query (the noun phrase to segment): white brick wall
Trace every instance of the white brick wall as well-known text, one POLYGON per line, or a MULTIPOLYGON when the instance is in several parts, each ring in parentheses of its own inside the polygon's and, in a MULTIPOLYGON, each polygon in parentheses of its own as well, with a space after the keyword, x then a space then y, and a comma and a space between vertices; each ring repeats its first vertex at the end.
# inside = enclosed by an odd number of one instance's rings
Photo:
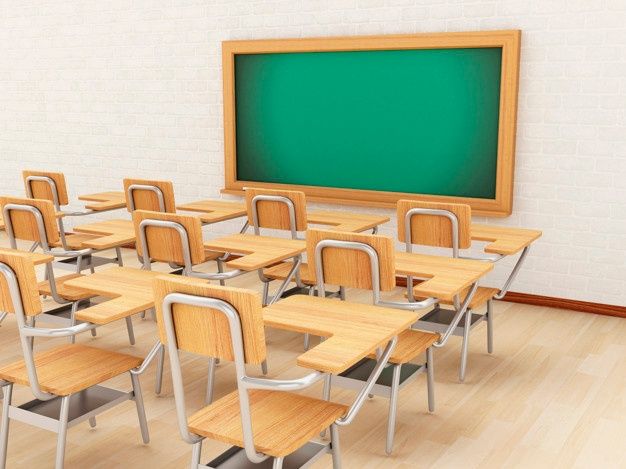
MULTIPOLYGON (((200 0, 64 0, 4 0, 0 4, 0 192, 21 195, 20 169, 26 168, 59 169, 67 175, 72 195, 119 188, 125 175, 173 179, 179 201, 218 196, 223 180, 223 155, 220 40, 515 28, 523 29, 521 76, 514 216, 504 220, 493 219, 488 222, 544 229, 544 237, 535 247, 514 289, 518 291, 622 305, 626 305, 626 0, 329 0, 223 1, 200 0)), ((238 226, 234 223, 213 226, 208 233, 225 233, 238 226)), ((502 281, 504 268, 500 267, 491 280, 502 281)), ((392 234, 393 224, 382 231, 392 234)))

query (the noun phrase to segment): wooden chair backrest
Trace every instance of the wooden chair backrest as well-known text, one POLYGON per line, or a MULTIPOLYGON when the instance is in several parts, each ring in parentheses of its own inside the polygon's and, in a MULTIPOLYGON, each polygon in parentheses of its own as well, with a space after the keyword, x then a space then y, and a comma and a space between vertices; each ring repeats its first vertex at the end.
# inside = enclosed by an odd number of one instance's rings
MULTIPOLYGON (((10 267, 16 275, 20 293, 23 309, 26 316, 34 316, 42 313, 42 305, 40 299, 32 254, 30 253, 4 248, 0 248, 0 263, 4 263, 10 267)), ((15 313, 13 301, 5 276, 0 273, 0 311, 15 313)))
MULTIPOLYGON (((136 210, 132 213, 137 243, 136 247, 139 255, 143 256, 142 248, 140 240, 140 223, 146 219, 170 221, 180 224, 186 231, 189 241, 189 246, 192 264, 196 265, 205 262, 206 258, 202 237, 201 223, 199 218, 195 216, 140 210, 136 210)), ((155 261, 164 262, 172 262, 180 265, 184 264, 182 244, 178 231, 168 227, 147 226, 146 231, 146 241, 150 258, 155 261)))
POLYGON ((64 173, 28 170, 24 170, 22 173, 26 192, 28 195, 28 185, 30 188, 32 198, 48 200, 54 202, 52 191, 50 185, 44 181, 27 181, 28 176, 40 176, 47 177, 53 180, 55 183, 57 191, 58 202, 61 207, 69 203, 68 193, 64 173))
POLYGON ((414 208, 446 210, 456 215, 459 229, 459 249, 468 249, 471 244, 471 209, 470 205, 410 200, 399 200, 397 204, 397 215, 398 239, 402 242, 408 241, 412 244, 452 248, 452 229, 450 220, 444 216, 416 214, 411 219, 411 240, 406 240, 405 233, 405 216, 408 211, 414 208))
MULTIPOLYGON (((238 312, 241 324, 245 359, 246 363, 259 364, 266 358, 266 348, 260 295, 254 291, 237 288, 210 285, 206 280, 187 277, 178 277, 171 275, 157 277, 153 283, 160 339, 163 344, 167 343, 162 307, 163 300, 169 293, 180 293, 222 300, 228 303, 238 312)), ((177 304, 171 309, 178 348, 185 351, 226 360, 233 361, 234 357, 229 324, 226 316, 217 310, 186 305, 177 304)))
MULTIPOLYGON (((377 253, 379 262, 380 290, 386 292, 396 287, 395 270, 395 259, 393 239, 385 236, 320 230, 308 230, 306 234, 307 248, 307 258, 312 272, 316 272, 315 253, 316 246, 320 241, 329 239, 334 240, 358 242, 371 246, 377 253)), ((322 252, 324 279, 326 284, 371 290, 373 288, 371 276, 371 265, 369 257, 365 252, 348 249, 329 247, 322 252)))
MULTIPOLYGON (((153 186, 157 188, 162 192, 165 209, 165 212, 172 213, 176 212, 173 184, 169 181, 164 181, 127 178, 123 180, 125 197, 128 211, 131 212, 131 202, 129 198, 128 188, 132 185, 140 185, 153 186)), ((133 190, 132 195, 135 210, 157 211, 161 211, 158 199, 156 195, 153 191, 145 190, 133 190)))
MULTIPOLYGON (((56 211, 52 202, 48 200, 8 197, 0 197, 0 213, 4 210, 5 205, 10 204, 14 204, 32 206, 39 210, 43 218, 47 241, 49 245, 56 243, 60 240, 56 216, 56 211)), ((19 210, 10 210, 8 216, 11 222, 15 239, 40 242, 40 235, 35 217, 32 213, 19 210)), ((6 225, 9 220, 5 220, 6 225)))
MULTIPOLYGON (((296 231, 305 231, 307 227, 306 198, 304 192, 284 190, 276 190, 260 188, 245 188, 246 204, 249 224, 253 225, 252 199, 258 195, 282 196, 287 198, 293 202, 296 225, 296 231)), ((290 225, 289 211, 286 204, 280 202, 270 201, 259 201, 257 204, 257 210, 259 227, 271 229, 290 230, 290 225)))

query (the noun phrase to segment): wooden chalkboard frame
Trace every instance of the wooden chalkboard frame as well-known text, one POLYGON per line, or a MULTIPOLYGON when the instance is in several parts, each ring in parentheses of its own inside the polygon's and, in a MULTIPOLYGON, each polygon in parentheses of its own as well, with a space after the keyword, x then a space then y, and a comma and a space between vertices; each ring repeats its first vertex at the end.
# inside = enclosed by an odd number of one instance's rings
POLYGON ((471 206, 474 214, 497 217, 507 217, 512 211, 514 164, 519 73, 521 30, 503 30, 499 31, 487 31, 374 36, 225 41, 222 45, 224 116, 225 187, 221 192, 241 195, 245 186, 298 190, 305 192, 309 200, 330 203, 384 207, 394 207, 399 199, 415 199, 444 202, 465 203, 471 206), (380 191, 257 182, 237 179, 235 97, 235 57, 238 54, 377 50, 471 48, 502 47, 501 86, 499 116, 496 183, 496 199, 485 199, 380 191))

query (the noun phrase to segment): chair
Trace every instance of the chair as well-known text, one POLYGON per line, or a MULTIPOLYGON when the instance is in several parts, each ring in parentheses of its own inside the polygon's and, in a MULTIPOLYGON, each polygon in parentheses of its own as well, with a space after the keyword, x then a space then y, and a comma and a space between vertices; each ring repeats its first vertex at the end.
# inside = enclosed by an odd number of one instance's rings
MULTIPOLYGON (((256 188, 245 188, 246 207, 248 215, 248 222, 254 229, 255 235, 261 235, 261 229, 289 231, 292 239, 304 239, 297 234, 307 230, 306 198, 304 193, 299 191, 279 190, 256 188)), ((258 275, 263 284, 263 304, 269 304, 269 284, 272 280, 281 279, 283 283, 276 294, 281 297, 285 297, 295 294, 311 294, 314 284, 303 280, 302 271, 306 265, 297 266, 301 256, 297 256, 292 262, 282 262, 265 270, 259 270, 258 275), (288 285, 292 278, 296 283, 296 287, 286 290, 288 285), (277 271, 281 275, 276 275, 277 271)), ((345 300, 345 291, 341 289, 336 292, 329 292, 327 296, 338 296, 345 300)), ((305 334, 305 348, 308 348, 308 334, 305 334)))
POLYGON ((176 213, 176 209, 173 185, 171 181, 164 181, 127 178, 123 180, 127 209, 131 213, 137 210, 142 210, 158 212, 176 213))
POLYGON ((141 358, 77 344, 67 344, 55 347, 44 352, 34 353, 32 341, 33 337, 69 337, 89 330, 95 326, 85 323, 59 329, 40 328, 32 325, 32 320, 42 312, 32 254, 8 249, 0 249, 0 310, 15 314, 24 360, 0 367, 0 385, 4 394, 0 432, 0 469, 6 468, 9 427, 10 420, 16 420, 58 433, 55 468, 62 469, 64 462, 67 429, 87 419, 92 427, 96 424, 96 415, 126 400, 135 400, 143 442, 148 444, 149 436, 137 368, 142 362, 141 358), (103 382, 126 372, 130 373, 133 391, 125 392, 102 386, 103 382), (36 399, 21 405, 12 404, 12 391, 15 384, 29 386, 36 399))
MULTIPOLYGON (((432 298, 419 302, 395 302, 382 299, 381 292, 393 290, 396 286, 393 242, 391 238, 377 235, 346 233, 332 231, 310 230, 307 233, 307 256, 309 260, 308 272, 314 272, 318 295, 324 296, 326 284, 363 289, 373 291, 372 303, 378 305, 413 310, 425 308, 436 303, 432 298)), ((389 360, 392 365, 384 370, 370 393, 389 398, 389 406, 386 450, 387 454, 391 454, 394 440, 398 396, 399 390, 405 386, 422 371, 427 371, 428 407, 431 412, 435 410, 433 348, 439 344, 439 334, 412 329, 408 329, 398 336, 398 342, 389 360), (426 363, 419 365, 410 362, 425 353, 426 363)), ((376 364, 375 356, 364 359, 348 370, 327 380, 324 392, 326 399, 330 398, 330 387, 333 382, 341 387, 358 390, 362 388, 364 381, 376 364)))
MULTIPOLYGON (((224 273, 220 258, 223 254, 205 250, 203 244, 200 218, 194 216, 141 210, 136 210, 132 213, 137 241, 137 252, 143 264, 144 269, 151 270, 151 263, 155 261, 168 263, 173 268, 183 268, 179 272, 184 276, 220 281, 221 282, 245 273, 239 270, 234 270, 224 273), (194 267, 212 260, 217 260, 218 273, 207 273, 194 270, 194 267)), ((215 371, 216 361, 214 356, 209 363, 209 377, 207 387, 206 402, 211 402, 213 394, 213 379, 215 371)), ((161 391, 162 381, 164 348, 160 349, 155 390, 158 395, 161 391)), ((266 373, 266 364, 263 369, 266 373)))
POLYGON ((331 452, 334 468, 340 468, 340 459, 337 421, 347 412, 346 406, 299 395, 293 392, 308 387, 323 378, 323 373, 314 372, 302 378, 293 380, 278 380, 248 376, 245 367, 246 363, 257 364, 265 360, 266 349, 260 297, 255 292, 233 288, 212 286, 199 279, 182 278, 176 279, 160 277, 154 283, 156 308, 161 343, 168 348, 180 434, 185 441, 193 446, 191 467, 283 468, 304 467, 327 452, 331 452), (179 351, 235 361, 237 389, 187 417, 185 397, 179 351), (202 442, 206 437, 234 446, 206 466, 200 464, 202 442), (310 441, 328 427, 332 436, 330 443, 318 443, 310 441))
MULTIPOLYGON (((407 252, 412 252, 413 245, 424 245, 451 249, 453 258, 466 257, 460 254, 460 250, 471 248, 471 209, 470 205, 426 202, 410 200, 401 200, 397 202, 398 239, 404 243, 407 252)), ((479 287, 470 302, 463 321, 454 329, 453 334, 463 337, 459 373, 459 381, 464 381, 466 374, 470 330, 484 320, 487 324, 487 353, 493 353, 493 315, 492 302, 499 292, 499 288, 479 287), (484 314, 475 312, 486 306, 484 314)), ((450 325, 455 314, 454 309, 436 308, 418 321, 417 326, 425 330, 444 332, 450 325)), ((410 276, 407 280, 407 293, 409 300, 413 300, 413 280, 410 276)), ((483 257, 479 260, 494 261, 498 259, 491 257, 483 257)), ((444 301, 443 304, 452 304, 444 301)))
MULTIPOLYGON (((69 319, 71 326, 75 323, 74 317, 81 301, 90 299, 94 296, 65 285, 67 281, 82 275, 81 271, 88 267, 93 273, 94 269, 93 263, 85 265, 84 259, 89 259, 94 250, 87 248, 82 248, 82 243, 99 236, 86 234, 74 235, 69 235, 64 239, 56 223, 56 212, 53 203, 47 200, 6 197, 0 197, 0 206, 5 222, 7 235, 13 249, 17 249, 17 240, 30 241, 40 245, 44 253, 57 258, 76 259, 76 273, 56 278, 51 262, 45 265, 45 281, 38 284, 40 294, 50 295, 58 303, 62 305, 72 304, 69 319)), ((131 345, 135 342, 131 318, 126 319, 129 338, 131 345)), ((53 320, 52 312, 47 312, 45 318, 53 320)), ((118 265, 122 265, 121 258, 118 253, 118 265)), ((63 309, 56 313, 64 314, 63 309)), ((75 337, 69 336, 72 341, 75 337)), ((95 335, 95 329, 91 333, 95 335)))
MULTIPOLYGON (((47 200, 53 203, 55 209, 61 216, 57 218, 61 243, 65 249, 79 249, 78 246, 85 237, 85 235, 67 235, 65 231, 63 219, 67 217, 82 216, 93 214, 93 210, 75 211, 67 211, 63 207, 69 204, 68 192, 65 178, 63 173, 43 171, 24 170, 22 173, 27 198, 32 199, 36 199, 47 200)), ((122 260, 120 247, 115 247, 116 257, 114 260, 121 265, 122 260)), ((37 245, 33 245, 31 249, 35 249, 37 245)))

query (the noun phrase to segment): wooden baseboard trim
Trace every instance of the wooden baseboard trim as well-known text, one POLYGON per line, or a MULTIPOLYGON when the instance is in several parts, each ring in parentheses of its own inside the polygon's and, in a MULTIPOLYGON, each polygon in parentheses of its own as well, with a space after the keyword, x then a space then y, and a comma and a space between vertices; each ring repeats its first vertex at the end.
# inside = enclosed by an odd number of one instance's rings
MULTIPOLYGON (((540 306, 571 310, 573 311, 597 314, 626 318, 626 306, 621 306, 590 302, 561 298, 538 295, 516 292, 508 292, 503 299, 503 301, 540 306)), ((407 282, 405 277, 396 277, 396 285, 402 287, 407 287, 407 282)), ((414 284, 418 284, 420 280, 414 280, 414 284)))
POLYGON ((508 292, 502 300, 511 302, 564 309, 581 312, 612 316, 626 318, 626 306, 621 306, 590 302, 561 298, 515 292, 508 292))

